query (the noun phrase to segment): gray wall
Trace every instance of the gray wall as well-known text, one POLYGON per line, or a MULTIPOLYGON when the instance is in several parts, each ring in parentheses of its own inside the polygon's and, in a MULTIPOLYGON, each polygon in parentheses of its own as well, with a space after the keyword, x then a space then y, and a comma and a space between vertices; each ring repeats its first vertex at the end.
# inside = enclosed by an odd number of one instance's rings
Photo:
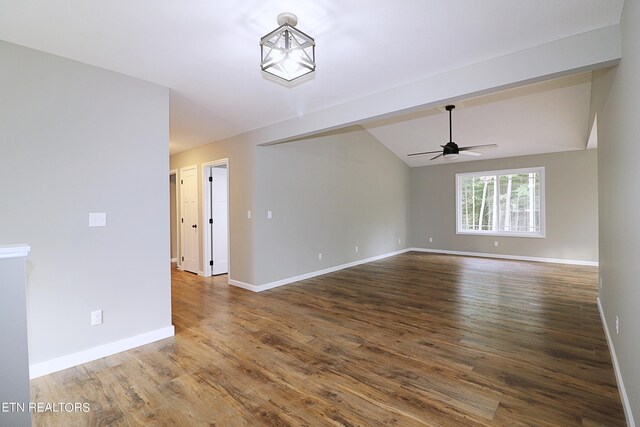
POLYGON ((406 248, 409 198, 409 167, 360 126, 343 131, 285 144, 256 148, 256 284, 258 285, 406 248), (267 210, 272 210, 273 218, 267 219, 267 210), (322 260, 317 259, 320 252, 324 255, 322 260), (355 245, 359 246, 359 253, 355 252, 355 245))
MULTIPOLYGON (((198 164, 198 192, 200 203, 202 203, 202 164, 216 160, 229 158, 229 208, 230 270, 229 275, 233 280, 254 284, 254 248, 253 221, 247 218, 247 210, 254 210, 254 157, 255 147, 248 142, 233 140, 226 140, 209 144, 171 156, 171 169, 178 169, 198 164)), ((200 271, 202 271, 202 263, 203 250, 201 237, 200 242, 200 271)), ((199 224, 203 224, 202 213, 202 206, 199 206, 199 224)), ((201 225, 198 230, 204 230, 201 225)))
POLYGON ((597 75, 592 86, 593 96, 592 110, 598 116, 598 149, 600 225, 600 273, 603 283, 600 297, 635 420, 640 422, 640 311, 637 307, 640 303, 640 236, 636 224, 640 214, 640 194, 638 187, 640 180, 640 88, 639 80, 640 72, 640 1, 625 1, 622 17, 622 60, 616 69, 597 75), (620 334, 615 333, 615 319, 618 315, 620 323, 620 334))
POLYGON ((247 284, 258 285, 398 250, 407 247, 409 184, 409 168, 367 132, 358 127, 295 142, 267 147, 256 147, 251 141, 227 140, 210 144, 171 156, 171 170, 198 164, 199 195, 202 194, 202 163, 229 157, 230 187, 230 278, 247 284), (273 211, 273 219, 267 220, 267 210, 273 211), (252 219, 247 218, 247 210, 252 210, 252 219), (318 260, 318 252, 323 252, 323 260, 318 260))
POLYGON ((411 169, 411 243, 413 247, 549 258, 554 258, 585 261, 598 261, 597 150, 587 150, 547 154, 419 167, 411 169), (456 235, 455 180, 456 173, 532 167, 545 166, 546 232, 546 238, 520 238, 516 237, 456 235), (494 239, 500 243, 498 247, 493 246, 494 239), (428 243, 428 237, 433 237, 433 243, 428 243))
POLYGON ((168 89, 122 75, 0 41, 0 200, 0 232, 3 242, 26 242, 32 247, 27 266, 30 363, 36 363, 169 326, 171 322, 169 258, 168 121, 168 89), (107 228, 88 228, 88 212, 107 212, 107 228), (98 309, 104 310, 104 324, 90 327, 90 312, 98 309))
POLYGON ((31 414, 27 408, 30 401, 30 391, 28 357, 25 270, 25 257, 0 259, 0 290, 1 294, 0 303, 0 335, 2 339, 2 351, 0 351, 0 402, 14 402, 24 406, 25 411, 21 411, 22 408, 15 407, 8 412, 0 411, 0 426, 31 426, 31 414))

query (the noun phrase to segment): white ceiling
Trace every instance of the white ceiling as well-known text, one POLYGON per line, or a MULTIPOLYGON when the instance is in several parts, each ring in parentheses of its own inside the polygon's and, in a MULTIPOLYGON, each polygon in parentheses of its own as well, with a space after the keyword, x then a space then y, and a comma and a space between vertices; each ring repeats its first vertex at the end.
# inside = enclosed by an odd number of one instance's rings
MULTIPOLYGON (((623 0, 482 0, 406 0, 399 2, 384 0, 327 0, 323 1, 295 0, 219 0, 215 1, 191 0, 0 0, 0 39, 119 72, 163 85, 171 88, 171 149, 173 153, 303 115, 457 68, 619 22, 623 0), (259 70, 259 38, 276 27, 276 15, 284 10, 296 13, 300 19, 297 27, 316 38, 318 67, 315 79, 293 88, 286 88, 263 79, 259 70)), ((480 112, 485 119, 501 112, 479 107, 456 111, 459 123, 474 123, 469 116, 473 110, 480 112)), ((461 128, 454 138, 463 144, 479 142, 479 136, 471 137, 461 128)), ((486 134, 487 138, 508 136, 508 129, 500 129, 503 134, 486 134)), ((442 142, 434 129, 435 141, 442 142)), ((432 119, 440 122, 444 116, 437 116, 432 119)))
MULTIPOLYGON (((478 149, 482 157, 459 156, 457 162, 583 149, 587 147, 589 136, 589 127, 591 76, 589 72, 500 92, 457 103, 453 113, 453 139, 460 147, 473 145, 498 144, 497 148, 478 149)), ((407 158, 408 153, 441 150, 440 146, 449 141, 448 113, 443 109, 434 108, 388 119, 371 122, 363 125, 369 132, 410 166, 420 166, 438 164, 446 162, 442 157, 431 161, 436 154, 407 158)))

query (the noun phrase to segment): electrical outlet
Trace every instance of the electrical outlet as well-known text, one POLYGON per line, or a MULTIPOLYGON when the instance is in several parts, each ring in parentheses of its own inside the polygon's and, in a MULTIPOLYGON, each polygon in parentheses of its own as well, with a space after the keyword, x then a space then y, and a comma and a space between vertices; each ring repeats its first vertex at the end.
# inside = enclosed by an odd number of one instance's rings
POLYGON ((320 252, 318 255, 318 259, 321 260, 323 259, 323 254, 320 252))
POLYGON ((247 218, 250 219, 252 218, 252 214, 251 210, 248 210, 247 213, 247 218))
POLYGON ((615 326, 616 332, 616 334, 619 334, 619 318, 620 317, 616 316, 615 326))
POLYGON ((499 242, 498 241, 494 241, 494 247, 498 247, 499 246, 499 242))
POLYGON ((359 251, 359 247, 357 246, 355 246, 355 252, 358 253, 359 251))
POLYGON ((430 236, 428 240, 430 244, 431 243, 433 242, 433 238, 431 237, 430 236))
POLYGON ((102 310, 91 311, 91 326, 102 324, 102 318, 103 314, 102 310))
POLYGON ((272 219, 272 212, 270 209, 267 213, 267 217, 268 219, 272 219))
POLYGON ((401 240, 399 237, 398 242, 399 246, 401 244, 401 240))
POLYGON ((89 227, 106 227, 106 213, 89 213, 89 227))

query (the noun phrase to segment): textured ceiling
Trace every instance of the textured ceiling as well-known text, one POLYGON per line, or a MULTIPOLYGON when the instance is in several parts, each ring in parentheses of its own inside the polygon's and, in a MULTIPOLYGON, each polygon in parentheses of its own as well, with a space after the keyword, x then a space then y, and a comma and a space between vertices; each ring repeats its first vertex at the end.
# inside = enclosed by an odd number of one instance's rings
MULTIPOLYGON (((270 1, 134 0, 0 0, 0 39, 119 72, 163 85, 171 88, 171 150, 176 152, 299 116, 480 61, 620 22, 622 0, 483 0, 407 0, 400 2, 381 0, 270 1), (259 37, 276 27, 276 15, 285 10, 299 16, 299 28, 316 38, 318 69, 314 79, 294 88, 286 88, 263 79, 259 70, 259 37)), ((462 129, 458 139, 476 143, 478 139, 465 136, 462 129)), ((458 120, 463 122, 465 113, 461 109, 458 120)))

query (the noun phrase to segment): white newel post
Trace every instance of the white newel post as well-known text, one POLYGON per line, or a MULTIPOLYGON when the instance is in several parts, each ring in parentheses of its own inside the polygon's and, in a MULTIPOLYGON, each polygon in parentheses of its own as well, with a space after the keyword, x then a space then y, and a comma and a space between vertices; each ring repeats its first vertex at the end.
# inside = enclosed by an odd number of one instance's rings
POLYGON ((31 415, 29 411, 30 393, 27 325, 26 276, 25 263, 30 249, 28 245, 20 244, 18 245, 0 245, 0 378, 0 425, 20 427, 25 426, 31 426, 31 415))

